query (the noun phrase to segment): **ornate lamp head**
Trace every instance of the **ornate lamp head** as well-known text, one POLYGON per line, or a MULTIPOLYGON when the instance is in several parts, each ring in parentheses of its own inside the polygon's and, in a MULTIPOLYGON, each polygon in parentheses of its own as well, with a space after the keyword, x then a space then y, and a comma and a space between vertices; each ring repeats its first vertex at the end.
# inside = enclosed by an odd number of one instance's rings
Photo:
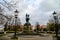
POLYGON ((57 14, 54 10, 53 16, 56 21, 57 18, 57 14))
POLYGON ((53 16, 57 14, 54 10, 53 16))
POLYGON ((13 12, 15 12, 15 16, 17 16, 19 12, 17 9, 13 12))

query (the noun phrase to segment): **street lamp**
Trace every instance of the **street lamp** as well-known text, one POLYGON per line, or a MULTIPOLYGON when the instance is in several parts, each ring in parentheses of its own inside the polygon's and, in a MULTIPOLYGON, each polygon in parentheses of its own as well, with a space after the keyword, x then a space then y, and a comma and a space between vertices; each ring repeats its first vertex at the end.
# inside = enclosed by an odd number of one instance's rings
POLYGON ((17 25, 17 20, 18 16, 17 18, 18 14, 18 10, 13 11, 15 12, 15 25, 14 29, 15 33, 14 35, 16 38, 16 33, 17 27, 16 29, 17 25))
POLYGON ((56 37, 58 37, 58 17, 56 12, 54 11, 53 15, 55 22, 55 27, 56 37))

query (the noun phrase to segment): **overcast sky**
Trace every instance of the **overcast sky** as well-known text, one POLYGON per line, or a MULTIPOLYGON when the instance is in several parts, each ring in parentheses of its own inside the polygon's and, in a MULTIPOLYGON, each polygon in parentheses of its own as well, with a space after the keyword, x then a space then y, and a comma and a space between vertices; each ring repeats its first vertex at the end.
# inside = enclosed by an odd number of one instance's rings
MULTIPOLYGON (((13 4, 17 1, 17 5, 16 3, 15 8, 17 8, 19 12, 19 17, 21 21, 22 24, 26 23, 25 22, 25 17, 26 13, 30 15, 30 23, 34 25, 37 21, 38 22, 42 25, 46 24, 50 18, 50 17, 54 11, 59 12, 60 10, 60 0, 12 0, 14 1, 10 3, 13 4)), ((12 15, 13 11, 12 11, 8 11, 7 14, 9 14, 9 12, 11 12, 12 15)), ((10 2, 11 0, 10 1, 8 0, 5 1, 10 2)), ((3 2, 2 0, 1 2, 3 2)))

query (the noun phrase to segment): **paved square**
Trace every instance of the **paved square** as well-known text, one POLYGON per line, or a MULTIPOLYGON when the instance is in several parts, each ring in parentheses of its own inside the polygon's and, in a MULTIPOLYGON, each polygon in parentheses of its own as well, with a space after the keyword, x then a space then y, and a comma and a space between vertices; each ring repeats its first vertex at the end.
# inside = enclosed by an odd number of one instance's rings
POLYGON ((52 36, 45 36, 47 37, 39 36, 34 36, 30 35, 32 36, 20 36, 18 40, 53 40, 52 36))
MULTIPOLYGON (((53 40, 52 36, 50 35, 46 36, 36 35, 19 35, 18 38, 18 40, 53 40)), ((8 35, 1 37, 0 38, 0 39, 5 40, 12 40, 11 37, 13 34, 8 34, 8 35)))

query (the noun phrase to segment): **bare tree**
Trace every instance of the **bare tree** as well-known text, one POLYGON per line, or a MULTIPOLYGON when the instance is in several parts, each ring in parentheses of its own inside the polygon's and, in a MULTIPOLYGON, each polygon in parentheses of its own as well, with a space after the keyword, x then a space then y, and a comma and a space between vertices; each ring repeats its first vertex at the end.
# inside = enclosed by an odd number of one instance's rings
POLYGON ((14 0, 12 0, 8 3, 6 0, 3 0, 4 3, 0 2, 0 4, 4 6, 5 7, 10 11, 13 9, 15 9, 16 5, 19 1, 15 1, 17 2, 12 4, 10 3, 14 0))

